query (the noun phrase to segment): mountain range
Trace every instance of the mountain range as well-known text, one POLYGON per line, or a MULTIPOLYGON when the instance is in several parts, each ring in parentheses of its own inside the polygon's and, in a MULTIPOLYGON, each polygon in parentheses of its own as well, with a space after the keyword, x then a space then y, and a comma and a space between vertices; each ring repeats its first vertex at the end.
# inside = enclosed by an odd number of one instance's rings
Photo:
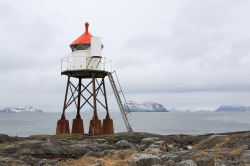
POLYGON ((169 112, 169 110, 168 110, 162 105, 158 103, 154 102, 141 102, 141 103, 133 101, 128 101, 127 103, 129 110, 125 107, 127 112, 155 112, 169 112))
POLYGON ((227 105, 229 106, 222 106, 216 109, 215 112, 250 112, 250 106, 231 106, 227 105))
POLYGON ((19 113, 28 112, 30 113, 33 112, 31 113, 36 112, 42 112, 42 110, 34 108, 35 107, 29 106, 19 106, 15 107, 6 107, 2 109, 0 109, 0 113, 19 113))
MULTIPOLYGON (((170 110, 166 109, 163 105, 155 102, 141 102, 129 101, 127 102, 128 108, 126 107, 125 111, 129 112, 179 112, 178 110, 174 109, 174 108, 170 110)), ((30 112, 28 113, 37 112, 43 112, 42 110, 35 108, 31 106, 18 106, 16 107, 6 107, 2 109, 0 109, 0 113, 15 113, 30 112)), ((250 112, 250 106, 238 106, 224 105, 226 106, 221 106, 217 108, 214 112, 250 112)), ((185 111, 180 111, 183 112, 195 112, 197 111, 187 110, 185 111)))

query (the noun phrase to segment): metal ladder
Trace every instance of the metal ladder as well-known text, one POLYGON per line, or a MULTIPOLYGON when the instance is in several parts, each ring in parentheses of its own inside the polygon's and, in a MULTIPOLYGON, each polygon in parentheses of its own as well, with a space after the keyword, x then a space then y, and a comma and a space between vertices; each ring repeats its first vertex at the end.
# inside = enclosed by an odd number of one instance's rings
POLYGON ((126 101, 125 97, 120 84, 116 73, 115 71, 108 73, 108 77, 110 81, 111 85, 112 88, 116 98, 120 111, 128 132, 132 133, 133 131, 131 126, 129 122, 127 117, 127 113, 129 113, 129 108, 126 101), (113 72, 114 74, 115 76, 117 81, 118 87, 117 86, 113 77, 113 72), (121 99, 123 99, 124 103, 123 103, 121 99), (126 108, 127 110, 127 111, 125 110, 126 108))

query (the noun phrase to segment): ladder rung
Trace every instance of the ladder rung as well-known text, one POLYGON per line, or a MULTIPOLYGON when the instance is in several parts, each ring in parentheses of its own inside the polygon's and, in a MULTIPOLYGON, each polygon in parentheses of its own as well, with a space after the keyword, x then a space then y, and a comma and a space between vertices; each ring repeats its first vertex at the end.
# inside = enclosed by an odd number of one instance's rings
POLYGON ((123 119, 127 128, 129 132, 133 132, 132 128, 131 127, 127 118, 127 114, 130 113, 124 110, 126 110, 125 106, 126 102, 126 100, 120 85, 117 75, 115 71, 113 71, 108 74, 110 82, 116 98, 118 104, 120 108, 121 114, 122 112, 123 119), (118 86, 118 89, 116 83, 116 82, 115 82, 112 74, 115 73, 116 79, 118 86), (122 96, 125 102, 125 103, 124 105, 121 99, 122 96), (120 95, 121 93, 122 95, 121 97, 120 95))

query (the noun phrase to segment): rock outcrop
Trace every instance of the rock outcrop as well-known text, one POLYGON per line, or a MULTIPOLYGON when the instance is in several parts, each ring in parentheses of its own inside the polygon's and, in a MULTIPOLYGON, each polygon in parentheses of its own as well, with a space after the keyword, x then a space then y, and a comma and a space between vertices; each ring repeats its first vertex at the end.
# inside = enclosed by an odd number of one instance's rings
POLYGON ((237 133, 229 133, 217 135, 210 134, 198 136, 182 135, 171 135, 167 136, 144 133, 133 133, 135 134, 120 133, 112 135, 97 136, 79 135, 61 135, 57 136, 45 135, 32 136, 24 138, 22 137, 11 137, 0 133, 0 165, 6 166, 11 165, 21 166, 28 165, 60 165, 64 166, 71 165, 71 166, 78 165, 109 166, 121 165, 132 166, 149 166, 153 165, 158 166, 224 166, 246 166, 250 164, 250 132, 239 132, 237 133))

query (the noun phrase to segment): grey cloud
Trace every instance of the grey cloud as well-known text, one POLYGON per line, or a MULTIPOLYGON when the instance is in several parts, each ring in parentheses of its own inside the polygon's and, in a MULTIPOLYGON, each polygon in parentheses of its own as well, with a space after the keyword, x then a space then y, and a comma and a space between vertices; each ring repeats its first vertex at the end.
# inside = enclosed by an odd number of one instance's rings
POLYGON ((124 50, 127 50, 131 57, 130 59, 121 58, 121 62, 125 60, 128 64, 135 65, 134 56, 140 60, 137 61, 147 61, 148 56, 151 63, 156 63, 159 58, 166 61, 170 59, 178 63, 182 61, 184 62, 195 62, 202 69, 208 67, 211 71, 214 68, 229 68, 233 66, 240 66, 240 58, 248 56, 250 52, 248 48, 250 34, 243 31, 246 27, 250 28, 247 15, 242 15, 241 12, 245 13, 246 9, 242 11, 242 6, 246 5, 242 1, 238 2, 218 1, 206 1, 202 2, 196 0, 192 1, 187 1, 178 12, 173 24, 167 25, 171 32, 169 37, 164 32, 161 36, 152 34, 151 36, 145 35, 134 37, 127 41, 124 46, 124 50), (244 34, 238 31, 233 27, 238 24, 241 25, 239 28, 244 34))
POLYGON ((55 41, 55 37, 61 32, 51 25, 46 23, 44 19, 38 17, 34 17, 30 22, 23 24, 21 20, 6 24, 4 31, 6 32, 4 37, 1 38, 1 43, 4 43, 0 47, 1 51, 0 62, 0 71, 13 70, 17 70, 30 68, 43 67, 53 66, 58 60, 58 55, 61 52, 56 52, 58 49, 54 47, 56 46, 55 41))
MULTIPOLYGON (((25 0, 15 3, 5 1, 0 3, 0 16, 1 20, 0 35, 0 56, 1 92, 5 94, 0 97, 0 105, 8 103, 40 103, 47 106, 52 99, 56 101, 49 106, 60 105, 59 100, 62 100, 65 86, 65 77, 60 77, 60 59, 71 51, 67 45, 82 32, 83 22, 87 19, 91 24, 91 33, 101 36, 104 42, 104 55, 113 60, 113 65, 117 71, 124 90, 130 96, 141 95, 141 99, 149 97, 154 93, 157 99, 157 94, 162 97, 158 101, 167 102, 163 97, 170 98, 169 93, 190 94, 189 99, 183 97, 178 104, 191 102, 192 93, 205 93, 209 96, 210 92, 215 94, 227 92, 238 93, 245 92, 244 97, 250 96, 250 80, 248 76, 250 69, 250 52, 249 48, 250 42, 249 2, 242 0, 237 1, 231 0, 209 0, 201 1, 197 0, 183 1, 131 1, 117 2, 112 0, 101 4, 97 1, 85 2, 83 6, 81 1, 37 1, 25 0), (21 96, 29 97, 30 99, 25 99, 21 96)), ((225 97, 221 102, 232 101, 234 97, 229 98, 225 97)), ((237 103, 243 101, 243 97, 240 99, 234 98, 237 103)), ((192 102, 202 103, 206 100, 192 102)), ((178 102, 170 100, 174 103, 178 102)))

